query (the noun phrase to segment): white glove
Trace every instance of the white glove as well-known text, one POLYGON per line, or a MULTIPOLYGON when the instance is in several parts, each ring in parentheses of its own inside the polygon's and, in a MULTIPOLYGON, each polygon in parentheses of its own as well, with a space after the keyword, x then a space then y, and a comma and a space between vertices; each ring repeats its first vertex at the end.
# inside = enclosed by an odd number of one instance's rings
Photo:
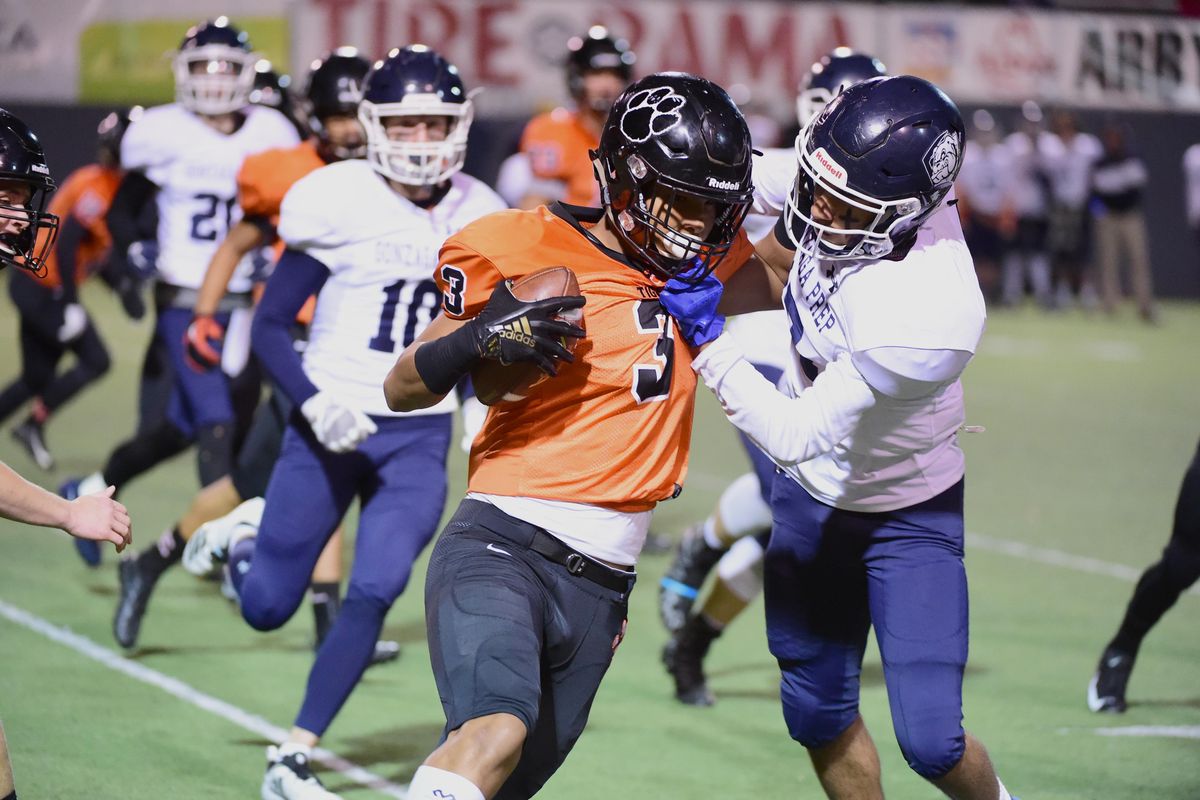
POLYGON ((327 392, 320 391, 303 403, 300 410, 308 422, 317 440, 327 449, 335 453, 344 453, 354 450, 358 444, 375 432, 378 428, 371 419, 361 411, 342 404, 327 392))
POLYGON ((471 396, 463 400, 461 407, 463 430, 460 446, 464 453, 469 454, 474 440, 483 426, 489 409, 475 397, 471 396))
POLYGON ((70 303, 65 306, 63 314, 63 320, 57 332, 57 338, 60 343, 68 343, 78 338, 86 329, 88 322, 87 313, 79 303, 70 303))

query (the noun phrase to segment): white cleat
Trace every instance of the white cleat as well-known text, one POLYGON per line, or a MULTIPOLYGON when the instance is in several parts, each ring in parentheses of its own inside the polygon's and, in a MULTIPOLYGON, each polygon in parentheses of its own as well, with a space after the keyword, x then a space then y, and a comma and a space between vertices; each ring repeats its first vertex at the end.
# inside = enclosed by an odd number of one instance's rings
POLYGON ((267 748, 268 766, 261 788, 261 800, 341 800, 339 796, 328 791, 310 769, 308 756, 301 752, 281 755, 278 747, 271 746, 267 748))
POLYGON ((187 542, 182 558, 182 564, 187 571, 198 576, 206 576, 212 572, 215 564, 225 562, 234 544, 242 539, 255 536, 260 525, 265 503, 263 497, 248 499, 226 515, 201 525, 187 542))

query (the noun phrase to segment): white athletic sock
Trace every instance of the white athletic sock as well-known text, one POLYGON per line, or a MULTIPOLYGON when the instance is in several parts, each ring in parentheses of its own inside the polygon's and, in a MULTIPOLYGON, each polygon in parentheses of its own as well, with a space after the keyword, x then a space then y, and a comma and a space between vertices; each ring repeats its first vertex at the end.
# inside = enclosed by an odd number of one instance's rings
POLYGON ((1013 800, 1011 795, 1006 788, 1000 779, 997 777, 999 788, 999 793, 998 800, 1013 800))
POLYGON ((478 787, 465 778, 455 773, 429 766, 421 766, 416 771, 408 788, 408 800, 441 800, 452 796, 457 800, 486 800, 478 787))
POLYGON ((95 494, 103 491, 108 487, 101 472, 93 472, 80 481, 78 487, 78 491, 80 496, 95 494))
POLYGON ((278 750, 280 758, 295 754, 302 754, 307 758, 311 757, 311 747, 301 743, 287 741, 279 745, 278 750))
POLYGON ((711 516, 705 520, 703 527, 703 536, 704 540, 709 547, 719 550, 723 550, 727 547, 716 534, 715 523, 715 518, 711 516))

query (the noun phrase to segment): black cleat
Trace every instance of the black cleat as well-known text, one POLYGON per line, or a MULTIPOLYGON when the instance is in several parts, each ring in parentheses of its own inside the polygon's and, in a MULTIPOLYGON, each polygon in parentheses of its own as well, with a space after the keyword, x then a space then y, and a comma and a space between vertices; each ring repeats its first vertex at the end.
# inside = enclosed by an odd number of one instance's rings
POLYGON ((12 438, 26 450, 30 457, 42 470, 49 471, 54 469, 55 461, 45 442, 43 428, 31 418, 27 418, 25 421, 11 430, 12 438))
POLYGON ((702 525, 694 525, 686 530, 673 560, 660 583, 659 592, 659 605, 660 619, 669 632, 675 633, 681 629, 686 621, 704 580, 727 550, 710 547, 705 540, 702 525))
POLYGON ((136 558, 125 558, 118 563, 119 597, 113 621, 113 635, 120 646, 127 649, 135 646, 151 594, 157 582, 157 577, 148 575, 139 568, 136 558))
POLYGON ((1088 685, 1087 698, 1088 707, 1092 712, 1125 713, 1127 706, 1125 697, 1127 686, 1135 660, 1133 655, 1108 647, 1103 653, 1096 671, 1088 685))
POLYGON ((339 800, 338 796, 327 790, 311 769, 307 755, 303 753, 291 753, 284 756, 277 747, 272 746, 267 749, 268 764, 266 773, 262 782, 260 796, 265 800, 339 800))
POLYGON ((714 628, 700 616, 692 616, 663 649, 662 660, 668 672, 674 678, 676 699, 685 704, 700 707, 712 706, 715 702, 715 696, 708 686, 703 667, 703 662, 713 642, 722 632, 714 628))

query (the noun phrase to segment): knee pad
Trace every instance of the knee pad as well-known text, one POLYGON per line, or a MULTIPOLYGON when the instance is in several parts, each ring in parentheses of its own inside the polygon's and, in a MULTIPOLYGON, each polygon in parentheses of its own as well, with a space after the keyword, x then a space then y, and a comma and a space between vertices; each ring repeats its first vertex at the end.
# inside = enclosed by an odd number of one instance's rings
POLYGON ((925 724, 904 730, 897 729, 897 740, 904 758, 912 770, 927 780, 936 780, 946 775, 962 758, 965 748, 965 734, 958 720, 925 720, 925 724))
POLYGON ((283 597, 277 592, 268 587, 261 587, 258 582, 251 580, 241 585, 240 606, 243 618, 250 626, 259 631, 273 631, 283 626, 293 615, 303 597, 303 593, 294 600, 283 597))
POLYGON ((784 718, 791 738, 809 749, 820 748, 830 743, 845 731, 858 717, 857 695, 853 700, 820 697, 808 682, 797 679, 797 665, 781 660, 781 699, 784 718))
POLYGON ((772 523, 771 508, 762 500, 760 483, 754 473, 746 473, 735 480, 723 492, 718 502, 717 514, 724 529, 732 538, 738 538, 770 528, 772 523))
POLYGON ((732 593, 747 603, 751 601, 761 592, 763 585, 763 565, 764 549, 756 538, 748 536, 738 540, 720 560, 716 566, 717 575, 732 593))

